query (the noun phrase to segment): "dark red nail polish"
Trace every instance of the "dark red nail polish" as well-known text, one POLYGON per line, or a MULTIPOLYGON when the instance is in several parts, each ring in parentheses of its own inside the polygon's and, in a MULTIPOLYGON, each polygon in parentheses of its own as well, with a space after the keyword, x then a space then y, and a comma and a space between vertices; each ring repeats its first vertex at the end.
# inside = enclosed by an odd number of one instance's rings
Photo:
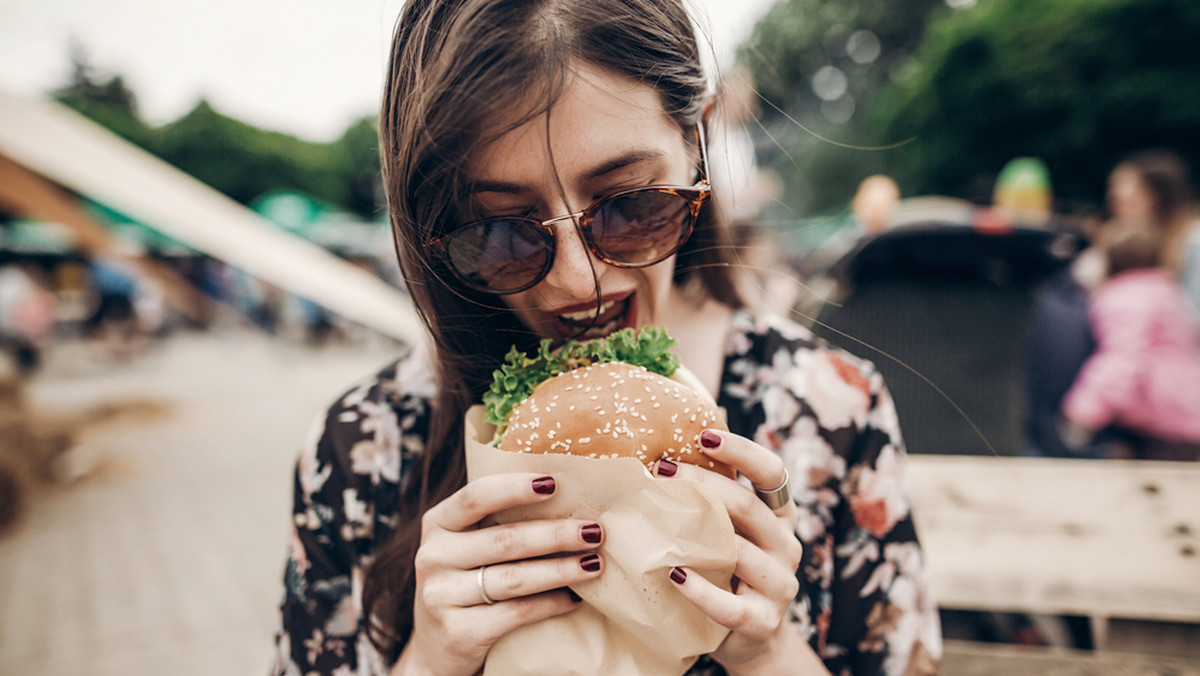
POLYGON ((547 476, 533 480, 532 485, 533 491, 538 494, 545 495, 552 494, 556 489, 556 482, 554 478, 547 476))
POLYGON ((685 571, 678 567, 673 567, 670 573, 670 579, 677 584, 682 584, 687 580, 687 575, 685 571))
POLYGON ((673 477, 677 472, 678 468, 677 464, 664 458, 659 460, 656 468, 656 472, 659 476, 668 477, 673 477))
POLYGON ((571 589, 567 587, 567 590, 570 600, 575 603, 578 603, 582 601, 581 597, 571 589))
POLYGON ((599 570, 601 566, 599 556, 596 554, 590 554, 583 556, 580 560, 580 565, 582 569, 588 572, 595 572, 599 570))
POLYGON ((700 436, 700 442, 703 447, 711 449, 714 449, 720 446, 722 442, 722 437, 718 434, 710 430, 704 430, 700 436))
POLYGON ((580 533, 583 540, 588 543, 599 543, 602 539, 602 531, 599 524, 590 524, 582 527, 580 533))

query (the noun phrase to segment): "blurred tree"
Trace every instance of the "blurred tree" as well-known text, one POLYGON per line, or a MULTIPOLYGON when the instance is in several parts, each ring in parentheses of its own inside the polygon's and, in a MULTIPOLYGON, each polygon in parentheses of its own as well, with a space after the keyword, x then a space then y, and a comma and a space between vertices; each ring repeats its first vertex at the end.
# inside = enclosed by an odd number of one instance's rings
POLYGON ((340 202, 343 208, 368 218, 377 216, 386 209, 386 200, 383 193, 376 118, 371 116, 361 119, 349 127, 343 135, 333 145, 333 155, 336 159, 335 169, 338 173, 345 193, 340 202))
POLYGON ((893 0, 884 4, 873 0, 780 0, 756 26, 749 40, 739 50, 738 60, 751 74, 763 101, 760 129, 750 131, 757 138, 761 165, 777 171, 785 182, 784 206, 794 213, 809 214, 833 207, 845 207, 861 178, 886 170, 886 151, 877 150, 902 138, 881 133, 868 113, 881 91, 906 76, 930 15, 947 10, 945 0, 893 0))
POLYGON ((891 169, 917 191, 961 195, 987 180, 1014 155, 1037 155, 1049 166, 1056 196, 1062 201, 1100 203, 1108 170, 1126 153, 1148 147, 1170 147, 1200 163, 1200 62, 1196 43, 1200 35, 1200 4, 1194 0, 985 0, 972 9, 947 16, 931 25, 912 76, 889 92, 876 111, 885 137, 916 137, 915 142, 888 154, 891 169))
POLYGON ((69 82, 52 93, 53 98, 82 114, 136 145, 152 152, 154 130, 142 120, 138 112, 136 97, 121 75, 101 73, 90 65, 85 50, 77 43, 72 43, 70 49, 71 71, 69 82))
POLYGON ((206 101, 200 101, 192 110, 172 123, 156 128, 146 123, 139 114, 135 95, 120 75, 102 73, 89 64, 83 49, 73 46, 71 82, 52 93, 55 99, 239 202, 246 205, 262 194, 282 189, 305 193, 368 219, 377 218, 383 203, 374 119, 366 117, 351 125, 339 139, 331 143, 313 143, 277 132, 260 129, 219 113, 206 101))

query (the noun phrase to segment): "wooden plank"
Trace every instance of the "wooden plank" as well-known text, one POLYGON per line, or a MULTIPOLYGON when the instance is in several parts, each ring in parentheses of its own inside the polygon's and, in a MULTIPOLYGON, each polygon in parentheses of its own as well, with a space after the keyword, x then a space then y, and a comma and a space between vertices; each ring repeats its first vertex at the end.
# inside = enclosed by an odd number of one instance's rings
POLYGON ((1032 648, 958 641, 946 641, 942 672, 959 676, 1009 676, 1013 674, 1032 674, 1062 676, 1200 676, 1200 666, 1187 658, 1109 652, 1095 653, 1062 649, 1032 648))
POLYGON ((908 469, 914 517, 927 554, 932 585, 941 607, 1200 622, 1200 466, 1181 463, 910 455, 908 469))

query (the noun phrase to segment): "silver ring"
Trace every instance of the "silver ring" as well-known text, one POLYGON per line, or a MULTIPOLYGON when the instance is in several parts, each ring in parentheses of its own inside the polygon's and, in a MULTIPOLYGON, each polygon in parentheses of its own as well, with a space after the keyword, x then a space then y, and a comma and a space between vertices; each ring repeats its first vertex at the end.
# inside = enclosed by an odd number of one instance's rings
POLYGON ((789 479, 786 467, 783 482, 778 487, 768 490, 764 490, 754 487, 756 496, 761 500, 773 511, 785 506, 791 502, 791 497, 789 479))
POLYGON ((478 570, 477 579, 477 585, 480 596, 483 602, 488 605, 491 605, 497 603, 485 592, 484 579, 484 571, 487 566, 480 566, 478 570))

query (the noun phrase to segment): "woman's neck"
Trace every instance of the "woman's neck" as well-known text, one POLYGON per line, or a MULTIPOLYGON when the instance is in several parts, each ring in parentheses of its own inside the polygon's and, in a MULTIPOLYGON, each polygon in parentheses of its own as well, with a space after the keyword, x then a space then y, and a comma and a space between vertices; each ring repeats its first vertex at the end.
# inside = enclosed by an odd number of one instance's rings
POLYGON ((677 288, 672 291, 670 301, 660 314, 660 322, 677 341, 676 352, 683 364, 696 375, 716 398, 718 390, 723 368, 726 339, 733 310, 728 306, 706 297, 695 299, 677 288))

